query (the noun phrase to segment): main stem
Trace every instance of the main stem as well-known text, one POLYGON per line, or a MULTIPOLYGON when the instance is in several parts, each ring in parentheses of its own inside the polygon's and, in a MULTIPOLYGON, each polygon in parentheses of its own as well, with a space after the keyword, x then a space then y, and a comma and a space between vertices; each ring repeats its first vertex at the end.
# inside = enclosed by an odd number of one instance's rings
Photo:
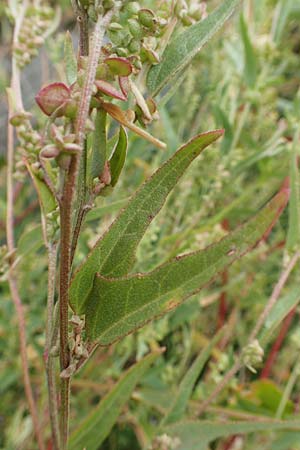
MULTIPOLYGON (((68 316, 69 294, 69 284, 71 265, 72 224, 72 207, 77 178, 78 166, 78 156, 72 156, 68 172, 66 174, 65 182, 60 203, 61 234, 60 257, 60 295, 59 299, 60 305, 60 361, 61 371, 66 370, 70 362, 70 357, 68 345, 68 316)), ((62 450, 67 448, 68 433, 69 411, 70 378, 62 378, 60 391, 61 397, 61 445, 62 450)))
MULTIPOLYGON (((60 247, 60 293, 59 297, 60 313, 60 361, 61 371, 67 369, 70 363, 70 355, 68 345, 68 316, 69 294, 69 286, 72 258, 72 251, 73 229, 72 225, 75 193, 77 185, 80 161, 84 153, 82 149, 81 154, 72 156, 69 168, 66 174, 62 195, 60 201, 61 238, 60 247)), ((86 76, 80 99, 77 118, 75 126, 76 138, 78 144, 84 149, 86 121, 89 115, 90 104, 97 66, 100 55, 105 30, 113 15, 114 11, 110 10, 104 17, 99 17, 95 27, 92 48, 89 58, 86 76)), ((68 438, 69 418, 70 388, 70 378, 62 378, 60 387, 61 407, 61 420, 60 424, 61 432, 61 450, 66 450, 68 438)))
POLYGON ((56 273, 57 251, 57 244, 50 242, 48 245, 48 287, 47 310, 46 333, 45 352, 44 356, 45 360, 47 380, 48 390, 48 399, 52 438, 53 450, 59 450, 60 448, 59 442, 60 442, 59 428, 58 411, 57 391, 54 359, 50 352, 53 345, 53 338, 55 322, 54 321, 54 309, 55 289, 56 273))

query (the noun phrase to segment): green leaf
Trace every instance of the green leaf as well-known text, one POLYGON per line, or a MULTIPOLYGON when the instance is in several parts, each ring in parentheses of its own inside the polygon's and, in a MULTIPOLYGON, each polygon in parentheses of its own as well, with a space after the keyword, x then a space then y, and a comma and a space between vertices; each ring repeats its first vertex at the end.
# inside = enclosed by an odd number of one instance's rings
POLYGON ((214 114, 216 121, 217 126, 219 126, 225 129, 226 131, 226 135, 225 135, 221 145, 221 152, 225 154, 229 154, 228 153, 231 148, 234 136, 234 133, 233 128, 230 122, 229 121, 228 114, 226 114, 220 106, 219 104, 215 104, 214 107, 214 114))
POLYGON ((240 15, 240 25, 241 35, 243 43, 244 49, 244 74, 246 83, 249 88, 253 88, 255 86, 257 75, 257 62, 255 54, 249 35, 248 28, 243 15, 240 15))
POLYGON ((111 183, 112 186, 115 186, 118 180, 122 170, 125 162, 128 143, 128 138, 125 130, 121 125, 120 129, 118 142, 110 160, 111 183))
POLYGON ((287 23, 293 13, 293 8, 296 0, 280 0, 277 4, 275 11, 274 16, 272 27, 272 36, 275 43, 279 44, 280 41, 287 26, 287 23))
POLYGON ((163 421, 163 425, 167 425, 175 422, 181 419, 184 415, 188 402, 193 390, 194 386, 214 347, 222 336, 224 331, 223 327, 214 337, 206 347, 202 350, 189 369, 185 375, 179 386, 178 392, 167 415, 166 416, 163 421))
POLYGON ((299 288, 297 284, 294 288, 292 287, 289 288, 289 292, 285 295, 279 298, 275 305, 270 312, 265 322, 263 330, 259 340, 264 347, 269 340, 272 336, 275 329, 281 324, 284 319, 295 306, 300 302, 300 298, 299 288))
POLYGON ((173 438, 177 438, 180 442, 176 450, 206 450, 209 443, 218 438, 239 434, 280 430, 300 430, 300 424, 299 420, 287 421, 273 421, 269 420, 264 421, 260 420, 259 421, 243 422, 229 422, 227 423, 215 421, 188 421, 172 425, 165 428, 163 431, 173 438))
POLYGON ((281 433, 280 437, 274 442, 272 444, 271 450, 286 450, 297 449, 296 445, 299 444, 300 440, 300 433, 295 431, 293 432, 285 432, 281 433))
POLYGON ((91 167, 90 172, 92 178, 98 177, 102 174, 107 156, 106 139, 106 120, 107 114, 103 109, 99 109, 96 114, 95 123, 95 130, 93 134, 92 145, 92 151, 90 159, 91 161, 91 167))
POLYGON ((174 38, 166 48, 162 56, 160 63, 152 67, 148 73, 147 84, 152 96, 157 95, 159 91, 172 81, 178 74, 184 70, 208 40, 219 30, 226 20, 230 17, 240 0, 224 0, 220 7, 216 9, 205 19, 191 26, 174 38))
MULTIPOLYGON (((273 416, 275 415, 279 405, 280 405, 282 399, 283 393, 280 388, 276 385, 274 381, 266 379, 262 379, 256 381, 251 384, 251 389, 252 393, 250 398, 254 398, 256 405, 262 407, 271 412, 273 416)), ((292 402, 288 400, 283 413, 286 414, 293 414, 294 406, 292 402)))
POLYGON ((65 36, 64 47, 64 60, 66 76, 69 85, 72 85, 77 79, 77 63, 76 56, 74 51, 72 39, 71 35, 69 31, 67 31, 65 36))
POLYGON ((101 400, 99 404, 79 426, 71 435, 68 448, 70 450, 77 450, 85 448, 87 450, 97 450, 108 435, 120 414, 123 407, 128 401, 137 384, 144 375, 152 363, 157 359, 161 351, 150 354, 129 369, 121 379, 105 397, 101 400))
POLYGON ((128 203, 128 198, 124 198, 126 199, 119 200, 115 202, 102 206, 93 209, 88 212, 86 217, 85 222, 90 222, 96 220, 97 220, 108 214, 110 214, 118 211, 128 203))
POLYGON ((40 179, 34 172, 31 167, 27 160, 25 163, 28 171, 31 177, 39 198, 39 200, 44 217, 55 210, 57 206, 56 200, 55 200, 54 196, 47 185, 44 180, 40 179))
POLYGON ((74 311, 78 314, 86 313, 85 303, 92 288, 95 275, 98 271, 101 275, 117 277, 127 274, 133 266, 137 247, 150 223, 162 207, 168 195, 194 159, 200 154, 203 149, 213 142, 223 134, 223 129, 198 135, 181 148, 159 169, 138 190, 128 203, 127 207, 123 210, 109 229, 98 241, 86 260, 75 274, 70 289, 70 303, 74 311))
POLYGON ((297 131, 294 137, 293 146, 290 157, 290 176, 291 194, 289 206, 289 225, 287 239, 287 249, 292 252, 293 251, 300 248, 300 177, 298 163, 299 154, 298 149, 299 135, 299 131, 297 131))
POLYGON ((122 278, 114 279, 105 278, 100 274, 95 277, 94 284, 89 296, 86 313, 86 329, 89 339, 97 342, 101 345, 108 345, 139 328, 151 320, 164 314, 198 291, 233 262, 242 256, 254 246, 274 224, 288 201, 289 190, 283 189, 253 218, 217 243, 203 250, 176 258, 160 266, 150 273, 144 274, 137 274, 122 278))
POLYGON ((37 225, 25 230, 20 237, 18 241, 17 250, 19 257, 20 255, 24 256, 27 255, 31 252, 35 252, 42 247, 44 243, 43 238, 43 234, 41 225, 37 225))

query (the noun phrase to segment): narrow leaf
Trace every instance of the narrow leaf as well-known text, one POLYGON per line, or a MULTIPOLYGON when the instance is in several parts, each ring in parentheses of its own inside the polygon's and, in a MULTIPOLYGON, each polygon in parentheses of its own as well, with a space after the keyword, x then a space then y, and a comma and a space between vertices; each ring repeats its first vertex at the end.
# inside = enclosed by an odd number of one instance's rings
POLYGON ((31 167, 28 161, 24 160, 27 169, 32 179, 33 183, 38 195, 41 208, 44 215, 45 216, 55 210, 57 205, 54 196, 44 181, 39 178, 34 172, 31 167))
POLYGON ((88 299, 86 315, 86 328, 89 339, 97 342, 101 345, 108 345, 141 327, 146 323, 178 306, 183 301, 198 291, 233 262, 254 247, 257 243, 274 224, 288 201, 289 191, 284 188, 252 219, 217 243, 203 250, 176 258, 160 266, 152 272, 145 274, 137 274, 117 279, 109 279, 97 274, 95 278, 93 287, 88 299))
POLYGON ((128 370, 123 377, 113 388, 100 402, 99 404, 79 426, 71 435, 68 448, 71 450, 87 449, 85 450, 97 450, 108 435, 120 414, 123 407, 129 400, 134 389, 137 384, 144 375, 150 366, 158 357, 161 353, 161 351, 147 356, 128 370))
POLYGON ((67 31, 65 36, 64 47, 64 59, 66 78, 69 84, 70 85, 71 85, 76 82, 77 78, 77 62, 72 40, 72 37, 69 31, 67 31))
POLYGON ((41 248, 44 244, 43 239, 43 233, 41 225, 37 225, 33 227, 25 230, 19 238, 17 248, 17 252, 19 256, 24 256, 28 257, 31 252, 35 252, 41 248))
POLYGON ((128 138, 125 130, 121 125, 120 129, 118 142, 112 156, 110 160, 111 183, 112 186, 115 186, 118 180, 122 170, 125 162, 128 143, 128 138))
POLYGON ((223 335, 224 329, 223 327, 214 337, 210 342, 199 354, 185 375, 179 386, 178 392, 168 413, 164 419, 163 425, 167 425, 175 422, 181 419, 184 415, 188 402, 193 390, 195 384, 214 347, 223 335))
POLYGON ((240 0, 224 0, 220 7, 216 9, 205 19, 191 26, 174 38, 166 48, 162 56, 160 63, 152 67, 148 74, 147 83, 148 87, 151 92, 152 96, 157 95, 160 90, 166 85, 173 81, 174 77, 184 70, 203 46, 220 28, 231 15, 240 0))
POLYGON ((116 120, 122 125, 126 127, 135 133, 139 136, 150 142, 158 148, 165 149, 166 147, 165 143, 157 139, 150 134, 145 130, 139 127, 129 120, 123 110, 122 110, 116 105, 109 103, 102 102, 103 108, 107 111, 110 116, 116 120))
POLYGON ((103 235, 73 278, 70 289, 70 304, 77 314, 85 314, 85 302, 92 287, 96 271, 106 276, 111 276, 115 277, 127 274, 133 266, 137 247, 150 223, 162 207, 168 195, 194 159, 200 154, 202 150, 223 134, 223 130, 217 130, 199 135, 182 147, 159 169, 139 189, 129 202, 127 206, 120 214, 107 232, 103 235))
POLYGON ((275 10, 272 27, 272 37, 275 43, 279 44, 286 28, 287 27, 287 23, 291 16, 293 12, 293 8, 295 4, 295 0, 280 0, 277 4, 275 10))
POLYGON ((100 176, 103 171, 105 163, 107 157, 106 142, 106 112, 102 109, 98 109, 95 120, 95 130, 93 134, 92 144, 91 165, 91 171, 90 169, 91 177, 94 178, 100 176))
POLYGON ((255 86, 257 75, 257 62, 255 54, 249 35, 248 27, 242 14, 240 17, 240 25, 241 35, 243 43, 244 49, 244 74, 246 83, 249 88, 253 88, 255 86))
POLYGON ((206 450, 209 443, 218 438, 239 434, 244 434, 249 433, 282 430, 300 430, 300 424, 299 420, 284 421, 260 420, 259 421, 243 422, 229 422, 227 423, 214 421, 188 421, 172 425, 164 429, 165 433, 174 438, 177 438, 179 444, 176 448, 176 450, 206 450))
POLYGON ((293 308, 300 302, 300 298, 299 288, 297 284, 295 287, 290 286, 289 292, 285 295, 279 298, 275 305, 270 312, 265 322, 264 327, 260 336, 259 340, 262 347, 265 347, 270 340, 274 335, 274 330, 278 327, 293 308))

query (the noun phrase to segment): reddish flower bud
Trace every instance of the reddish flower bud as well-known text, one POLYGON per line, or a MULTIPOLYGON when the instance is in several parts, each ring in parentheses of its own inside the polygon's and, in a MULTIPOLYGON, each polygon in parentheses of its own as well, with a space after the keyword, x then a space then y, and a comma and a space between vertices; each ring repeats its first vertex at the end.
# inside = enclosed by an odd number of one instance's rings
POLYGON ((64 108, 60 108, 70 99, 70 90, 64 83, 58 82, 50 84, 41 89, 35 98, 36 102, 44 113, 49 116, 55 111, 58 110, 58 116, 64 115, 64 108))

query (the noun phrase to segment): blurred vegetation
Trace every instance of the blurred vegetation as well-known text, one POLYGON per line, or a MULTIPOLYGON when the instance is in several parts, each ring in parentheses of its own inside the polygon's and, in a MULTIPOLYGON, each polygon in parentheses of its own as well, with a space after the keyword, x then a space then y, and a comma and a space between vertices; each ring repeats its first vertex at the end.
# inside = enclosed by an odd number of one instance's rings
MULTIPOLYGON (((166 206, 151 225, 140 246, 135 271, 146 271, 175 255, 207 246, 253 215, 278 189, 296 161, 292 158, 294 146, 298 155, 300 116, 300 0, 248 0, 230 22, 196 57, 176 92, 159 110, 161 120, 153 124, 153 134, 168 142, 168 151, 157 150, 131 133, 127 161, 120 182, 110 197, 98 199, 96 214, 88 216, 76 256, 77 265, 118 212, 120 199, 125 199, 180 145, 197 133, 218 127, 226 129, 225 138, 200 156, 170 196, 166 206)), ((286 243, 291 223, 291 211, 286 210, 268 238, 261 245, 231 267, 211 285, 190 299, 176 310, 108 349, 100 349, 73 381, 72 411, 71 426, 83 419, 132 362, 158 346, 166 346, 167 350, 138 387, 101 450, 128 450, 141 449, 167 409, 180 381, 194 359, 224 321, 229 323, 228 335, 198 378, 188 409, 188 416, 196 418, 199 405, 213 390, 233 363, 235 353, 244 346, 279 277, 283 264, 298 242, 288 248, 286 243), (225 309, 223 314, 220 308, 220 298, 225 309)), ((299 270, 293 272, 279 301, 280 305, 274 313, 276 325, 269 334, 265 324, 264 360, 256 374, 244 369, 233 378, 206 413, 205 418, 275 418, 280 402, 284 397, 283 418, 299 417, 300 381, 297 376, 287 399, 285 392, 294 367, 299 361, 300 340, 298 300, 299 270), (297 306, 279 352, 267 379, 261 379, 260 374, 286 314, 297 306)), ((39 406, 46 407, 43 354, 47 272, 47 257, 43 244, 36 195, 29 179, 20 167, 15 203, 17 231, 19 284, 26 309, 29 360, 39 406)), ((20 367, 15 315, 6 280, 6 261, 3 249, 0 292, 0 394, 0 448, 7 450, 20 449, 33 449, 31 421, 27 414, 20 367)), ((300 450, 300 433, 292 432, 262 432, 238 438, 240 447, 224 438, 213 442, 211 449, 219 450, 232 448, 276 450, 300 450)), ((52 4, 61 8, 61 22, 59 34, 47 41, 46 47, 55 80, 61 76, 64 29, 76 30, 69 1, 57 1, 52 4)), ((11 29, 4 13, 5 3, 0 2, 2 55, 7 54, 11 39, 11 29)), ((4 246, 5 196, 5 160, 1 166, 0 243, 4 246)), ((0 67, 0 91, 4 94, 8 73, 0 67)), ((209 10, 219 2, 207 1, 209 10)))

